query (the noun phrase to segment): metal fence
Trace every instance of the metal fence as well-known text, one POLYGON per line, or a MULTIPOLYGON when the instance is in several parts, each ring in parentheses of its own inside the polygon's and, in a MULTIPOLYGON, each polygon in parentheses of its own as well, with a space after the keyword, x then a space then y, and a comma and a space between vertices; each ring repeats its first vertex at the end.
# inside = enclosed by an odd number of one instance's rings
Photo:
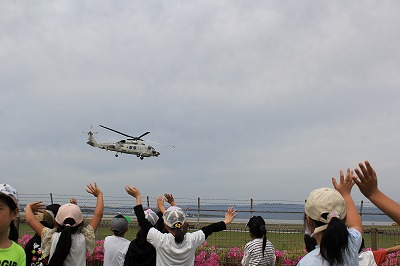
MULTIPOLYGON (((262 216, 267 224, 267 237, 273 244, 277 252, 277 265, 296 265, 299 258, 304 255, 304 227, 303 223, 304 215, 303 211, 304 201, 279 201, 251 200, 183 198, 175 198, 176 203, 184 209, 188 217, 190 231, 198 230, 210 223, 222 220, 228 206, 232 206, 239 211, 233 223, 228 226, 226 231, 215 233, 208 238, 205 246, 198 249, 198 253, 206 254, 205 260, 213 253, 217 254, 219 258, 219 265, 239 265, 244 246, 250 239, 248 229, 245 224, 249 217, 256 215, 262 216)), ((392 222, 385 215, 368 203, 360 202, 358 206, 363 219, 366 219, 364 223, 364 232, 365 245, 374 249, 391 247, 398 244, 400 233, 400 226, 392 226, 392 222)), ((104 217, 97 233, 98 245, 102 245, 101 240, 113 233, 108 229, 110 218, 119 213, 133 217, 126 237, 129 241, 135 238, 138 228, 137 222, 133 213, 134 197, 115 197, 105 197, 105 210, 104 217)), ((46 204, 68 202, 71 197, 77 198, 78 204, 84 212, 87 220, 93 212, 96 199, 92 196, 68 195, 44 195, 32 194, 32 195, 20 195, 22 207, 30 201, 42 201, 46 204)), ((33 234, 32 230, 24 223, 23 213, 22 212, 19 229, 20 236, 33 234)), ((143 207, 155 207, 156 197, 143 197, 143 207)), ((89 260, 88 265, 102 265, 101 260, 93 257, 89 260)), ((391 259, 397 263, 397 254, 395 260, 391 259)), ((388 265, 400 265, 400 264, 387 264, 388 265)))

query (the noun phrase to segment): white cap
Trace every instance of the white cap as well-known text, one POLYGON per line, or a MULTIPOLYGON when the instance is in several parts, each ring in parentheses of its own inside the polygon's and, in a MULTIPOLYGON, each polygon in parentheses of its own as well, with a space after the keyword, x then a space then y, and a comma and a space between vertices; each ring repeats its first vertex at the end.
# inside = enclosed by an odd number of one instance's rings
POLYGON ((8 184, 0 184, 0 194, 11 198, 13 200, 17 207, 19 207, 18 200, 18 194, 16 190, 8 184))
POLYGON ((186 221, 185 214, 181 208, 174 206, 170 206, 166 211, 163 216, 164 221, 167 226, 171 228, 181 228, 182 226, 185 222, 186 221))
POLYGON ((305 212, 307 216, 316 221, 322 222, 326 224, 326 225, 315 228, 313 234, 321 232, 325 230, 332 217, 338 218, 342 220, 346 217, 346 205, 345 201, 343 197, 337 190, 330 188, 320 188, 312 191, 307 199, 305 206, 305 212))

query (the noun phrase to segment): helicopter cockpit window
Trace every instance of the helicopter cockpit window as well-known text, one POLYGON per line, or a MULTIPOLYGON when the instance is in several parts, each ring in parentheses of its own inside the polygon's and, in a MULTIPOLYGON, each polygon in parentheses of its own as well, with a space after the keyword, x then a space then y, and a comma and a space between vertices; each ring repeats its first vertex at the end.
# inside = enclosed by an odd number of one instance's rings
POLYGON ((132 149, 132 146, 129 146, 129 149, 132 149))

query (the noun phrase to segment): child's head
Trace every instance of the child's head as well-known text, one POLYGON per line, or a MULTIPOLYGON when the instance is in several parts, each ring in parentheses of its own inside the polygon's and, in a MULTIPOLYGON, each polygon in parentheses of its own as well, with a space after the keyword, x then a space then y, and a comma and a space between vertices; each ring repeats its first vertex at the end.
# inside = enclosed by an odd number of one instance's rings
POLYGON ((130 217, 126 217, 120 214, 119 214, 112 218, 112 219, 110 223, 110 228, 112 232, 113 232, 115 236, 122 236, 127 232, 129 225, 130 221, 130 217))
POLYGON ((265 226, 266 224, 264 220, 261 216, 254 216, 250 218, 251 219, 247 222, 246 226, 248 226, 250 231, 251 235, 255 237, 255 238, 259 238, 263 237, 266 233, 266 228, 265 226))
POLYGON ((148 210, 144 211, 145 214, 145 218, 154 226, 155 226, 159 218, 157 214, 151 209, 146 209, 148 210))
POLYGON ((344 258, 344 254, 348 247, 348 238, 349 234, 344 220, 346 216, 346 204, 344 199, 340 193, 337 190, 329 188, 320 188, 311 192, 307 200, 305 205, 306 223, 307 231, 310 231, 315 238, 320 241, 320 248, 322 257, 332 265, 335 264, 343 264, 344 258))
POLYGON ((83 216, 81 211, 78 205, 69 203, 68 203, 59 207, 55 220, 61 227, 68 226, 66 227, 71 227, 73 228, 78 226, 84 221, 83 216))
MULTIPOLYGON (((19 212, 18 205, 18 193, 14 188, 7 184, 0 184, 0 205, 2 205, 4 211, 1 215, 1 220, 5 222, 1 224, 10 228, 9 233, 9 239, 14 241, 18 241, 18 231, 15 226, 14 221, 17 217, 19 212)), ((1 228, 2 232, 9 228, 1 228)))
POLYGON ((322 232, 327 228, 330 221, 334 218, 338 218, 339 220, 343 220, 346 215, 346 204, 344 199, 340 193, 336 190, 331 188, 319 188, 312 191, 307 199, 305 206, 305 214, 315 222, 315 228, 310 228, 313 235, 322 232))
POLYGON ((168 227, 168 231, 169 231, 174 235, 175 239, 176 244, 182 243, 185 234, 183 230, 183 224, 184 226, 186 220, 185 215, 185 214, 181 208, 174 206, 170 206, 165 212, 163 216, 164 224, 168 227))
POLYGON ((61 205, 59 204, 51 204, 47 206, 46 205, 45 211, 42 213, 38 213, 38 219, 42 225, 49 228, 53 228, 55 223, 55 218, 61 205))

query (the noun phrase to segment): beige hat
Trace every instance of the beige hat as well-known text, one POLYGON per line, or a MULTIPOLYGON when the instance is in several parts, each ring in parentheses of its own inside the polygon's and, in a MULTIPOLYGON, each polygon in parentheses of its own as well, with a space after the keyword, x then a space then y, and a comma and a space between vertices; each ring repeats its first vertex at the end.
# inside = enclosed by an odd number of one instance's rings
POLYGON ((325 230, 332 217, 336 217, 342 220, 346 217, 346 205, 345 201, 343 197, 337 190, 330 188, 320 188, 311 192, 306 202, 305 207, 305 212, 307 216, 316 221, 322 222, 326 224, 326 225, 315 228, 313 234, 321 232, 325 230))

